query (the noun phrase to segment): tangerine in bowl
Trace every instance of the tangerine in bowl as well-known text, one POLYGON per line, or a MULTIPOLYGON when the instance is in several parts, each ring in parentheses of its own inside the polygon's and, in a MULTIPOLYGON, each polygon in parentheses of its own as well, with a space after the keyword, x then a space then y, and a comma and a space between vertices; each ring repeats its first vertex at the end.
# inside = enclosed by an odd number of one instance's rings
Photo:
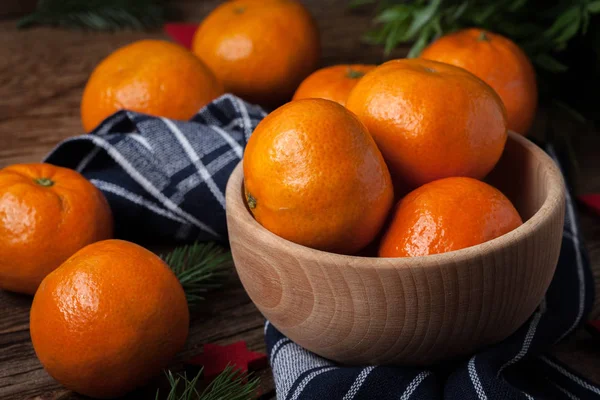
POLYGON ((539 304, 550 284, 559 256, 565 208, 565 187, 561 173, 550 157, 528 139, 510 131, 500 160, 485 180, 509 198, 523 220, 523 224, 497 238, 463 249, 425 256, 391 258, 344 255, 303 246, 276 235, 256 221, 247 205, 242 162, 235 170, 228 183, 226 195, 227 221, 231 249, 238 274, 248 294, 261 313, 279 330, 296 343, 321 356, 347 364, 380 364, 425 365, 465 355, 505 339, 525 322, 539 304))

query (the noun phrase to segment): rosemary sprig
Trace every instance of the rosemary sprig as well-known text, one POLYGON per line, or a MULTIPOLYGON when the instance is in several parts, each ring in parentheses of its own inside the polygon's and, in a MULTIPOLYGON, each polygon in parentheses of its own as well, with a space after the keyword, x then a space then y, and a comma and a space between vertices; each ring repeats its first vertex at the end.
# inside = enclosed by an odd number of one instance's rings
MULTIPOLYGON (((167 371, 166 375, 171 388, 166 400, 250 400, 254 398, 259 384, 259 379, 248 374, 242 373, 233 366, 227 366, 225 370, 219 375, 200 393, 196 387, 202 373, 201 369, 193 379, 189 380, 185 374, 174 376, 171 371, 167 371), (183 389, 180 388, 180 383, 183 383, 183 389)), ((157 391, 155 399, 159 400, 159 391, 157 391)))
POLYGON ((170 253, 162 257, 165 262, 170 266, 182 285, 190 307, 196 306, 205 298, 201 295, 209 290, 221 287, 223 282, 231 273, 232 260, 231 253, 222 247, 212 242, 206 243, 196 243, 192 245, 179 247, 175 249, 170 253))
POLYGON ((20 29, 34 25, 48 25, 72 28, 81 28, 104 31, 113 31, 127 28, 138 30, 157 28, 163 26, 165 10, 161 0, 39 0, 36 11, 20 20, 17 25, 20 29))

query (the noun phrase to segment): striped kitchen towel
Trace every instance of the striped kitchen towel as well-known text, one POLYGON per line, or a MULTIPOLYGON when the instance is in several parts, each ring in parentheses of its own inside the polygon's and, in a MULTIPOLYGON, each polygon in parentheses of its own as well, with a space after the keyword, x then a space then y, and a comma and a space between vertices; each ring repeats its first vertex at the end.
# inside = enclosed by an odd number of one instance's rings
MULTIPOLYGON (((287 338, 267 321, 265 331, 268 352, 275 379, 277 398, 281 400, 335 400, 339 399, 348 400, 434 400, 438 399, 465 400, 600 399, 600 386, 586 380, 546 353, 556 343, 563 339, 583 323, 593 303, 594 288, 587 255, 583 246, 572 197, 567 192, 565 222, 561 251, 555 275, 543 301, 529 320, 515 333, 499 344, 486 348, 467 358, 427 368, 376 366, 352 367, 342 366, 309 352, 287 338)), ((558 163, 558 157, 552 146, 548 145, 545 150, 558 163)))
MULTIPOLYGON (((45 161, 78 170, 104 192, 114 213, 118 237, 139 241, 154 240, 226 240, 224 196, 227 179, 242 156, 245 144, 257 124, 266 115, 262 110, 230 95, 225 95, 204 108, 190 121, 175 121, 122 110, 108 118, 92 133, 62 142, 45 161)), ((286 338, 267 322, 265 333, 278 399, 300 400, 313 399, 339 400, 358 399, 448 399, 452 400, 473 399, 577 399, 600 398, 600 388, 576 374, 546 353, 551 346, 573 332, 585 319, 593 300, 592 278, 576 219, 573 200, 567 195, 566 218, 561 252, 556 274, 543 302, 528 322, 509 338, 465 359, 425 369, 418 368, 379 366, 349 367, 336 364, 307 351, 286 338)), ((551 147, 546 148, 555 161, 557 156, 551 147)))
POLYGON ((141 242, 215 240, 225 242, 227 233, 225 218, 225 190, 228 179, 234 168, 241 159, 246 142, 256 126, 266 114, 257 106, 253 106, 232 95, 224 95, 201 110, 189 121, 178 121, 154 117, 130 111, 119 111, 107 119, 90 134, 71 138, 61 143, 46 157, 45 162, 71 168, 80 172, 104 193, 111 206, 115 221, 116 237, 141 242))

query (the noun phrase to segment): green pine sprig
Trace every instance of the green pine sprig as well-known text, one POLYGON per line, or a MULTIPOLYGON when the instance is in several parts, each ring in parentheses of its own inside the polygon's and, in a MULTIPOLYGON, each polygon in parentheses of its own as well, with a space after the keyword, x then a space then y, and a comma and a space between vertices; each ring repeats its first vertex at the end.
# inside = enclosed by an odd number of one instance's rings
MULTIPOLYGON (((233 366, 227 366, 223 372, 219 375, 201 392, 198 391, 197 384, 202 374, 202 370, 190 381, 185 374, 174 375, 171 371, 167 371, 166 374, 171 389, 167 396, 167 400, 250 400, 254 398, 259 384, 259 379, 248 374, 242 373, 233 366), (183 387, 179 386, 183 383, 183 387)), ((157 391, 155 399, 159 400, 159 391, 157 391)))
POLYGON ((232 260, 231 253, 224 248, 212 242, 205 243, 196 243, 192 245, 179 247, 175 249, 170 253, 162 257, 165 262, 170 266, 182 285, 190 307, 195 307, 204 299, 203 294, 212 289, 221 287, 225 279, 231 274, 232 260))
POLYGON ((564 49, 573 38, 587 33, 592 15, 600 13, 600 0, 557 0, 553 1, 541 0, 415 0, 411 1, 391 0, 351 0, 350 5, 378 4, 374 22, 376 27, 364 37, 367 41, 376 44, 384 45, 387 54, 401 43, 412 42, 409 57, 417 57, 427 45, 440 36, 462 28, 471 27, 479 27, 508 36, 522 47, 537 67, 550 72, 562 72, 568 68, 555 58, 555 53, 564 49))
POLYGON ((36 11, 20 20, 17 25, 20 29, 36 25, 46 25, 104 31, 114 31, 124 29, 130 29, 139 30, 157 28, 162 26, 164 22, 165 10, 162 0, 39 0, 36 11))

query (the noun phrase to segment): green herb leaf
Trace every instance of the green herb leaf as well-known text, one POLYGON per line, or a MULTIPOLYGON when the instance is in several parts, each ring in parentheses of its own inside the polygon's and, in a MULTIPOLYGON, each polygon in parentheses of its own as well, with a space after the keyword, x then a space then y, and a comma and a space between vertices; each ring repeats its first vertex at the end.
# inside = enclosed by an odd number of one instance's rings
POLYGON ((535 64, 544 69, 548 71, 554 73, 567 71, 568 67, 551 56, 547 54, 540 54, 533 60, 535 64))
POLYGON ((375 22, 380 23, 388 23, 392 22, 397 24, 407 19, 410 15, 410 8, 404 5, 399 5, 386 9, 375 17, 375 22))
POLYGON ((429 38, 425 35, 421 35, 419 38, 411 48, 407 56, 409 58, 414 58, 418 57, 427 44, 429 38))
POLYGON ((371 43, 384 45, 384 50, 387 55, 400 43, 410 41, 414 43, 409 56, 415 56, 435 38, 461 28, 476 26, 508 36, 519 44, 528 54, 534 60, 540 57, 537 63, 548 70, 562 71, 567 69, 551 57, 550 52, 563 50, 569 41, 579 34, 587 31, 590 15, 600 11, 600 0, 591 1, 587 0, 559 1, 551 2, 549 7, 540 10, 535 2, 528 0, 500 0, 492 2, 481 0, 459 0, 451 1, 429 0, 416 0, 399 4, 394 1, 379 0, 378 15, 373 19, 377 27, 366 36, 366 40, 371 43))
POLYGON ((595 0, 597 1, 593 1, 587 4, 587 10, 591 13, 595 14, 600 12, 600 0, 595 0))
MULTIPOLYGON (((586 33, 596 35, 600 38, 600 30, 591 24, 591 16, 600 13, 600 0, 557 0, 545 2, 530 0, 454 0, 450 1, 428 0, 373 0, 377 14, 374 20, 375 27, 364 37, 369 43, 383 45, 386 56, 402 42, 412 42, 408 57, 417 57, 427 45, 437 38, 457 30, 476 26, 508 37, 518 44, 533 62, 538 72, 538 81, 541 88, 544 81, 552 87, 552 79, 549 74, 567 71, 568 67, 554 57, 571 42, 586 33)), ((600 64, 600 50, 595 46, 588 51, 597 52, 600 64)))
POLYGON ((388 33, 386 38, 384 51, 386 56, 388 56, 391 52, 397 45, 400 41, 400 39, 397 34, 400 29, 400 24, 393 24, 391 27, 390 32, 388 33))
POLYGON ((435 14, 438 10, 442 0, 432 0, 428 6, 422 9, 413 12, 413 20, 410 26, 402 38, 401 41, 412 39, 420 30, 424 28, 429 21, 433 18, 435 14))
POLYGON ((559 36, 565 30, 569 30, 577 19, 579 15, 579 8, 576 6, 574 6, 569 8, 566 12, 562 13, 554 22, 550 28, 543 33, 548 38, 552 40, 556 40, 555 37, 559 36))

